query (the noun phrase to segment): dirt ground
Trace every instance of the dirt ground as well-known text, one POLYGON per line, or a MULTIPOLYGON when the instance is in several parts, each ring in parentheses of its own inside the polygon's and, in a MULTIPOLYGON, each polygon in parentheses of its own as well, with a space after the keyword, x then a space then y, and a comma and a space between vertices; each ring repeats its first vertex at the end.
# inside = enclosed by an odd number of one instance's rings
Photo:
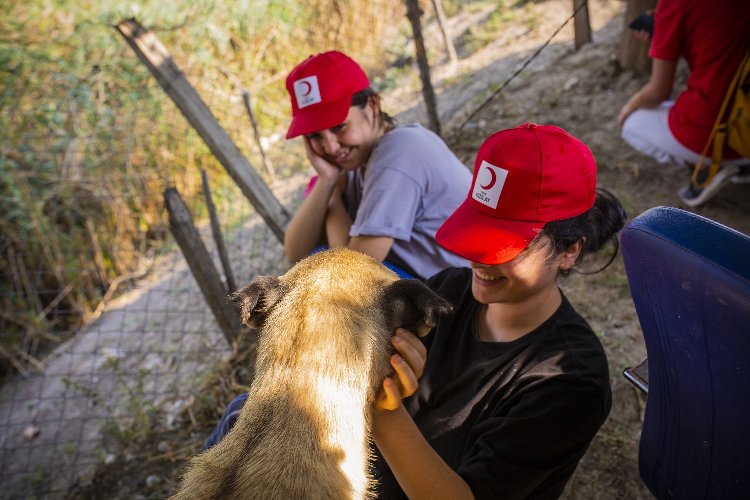
MULTIPOLYGON (((617 51, 623 27, 624 1, 589 1, 594 41, 576 52, 572 45, 572 27, 568 26, 499 96, 481 110, 461 131, 456 127, 496 88, 551 35, 555 28, 570 14, 570 0, 529 3, 526 13, 538 20, 534 27, 507 31, 480 51, 462 55, 461 37, 457 37, 458 54, 464 58, 454 69, 441 62, 432 64, 445 138, 468 166, 479 144, 492 132, 526 122, 553 123, 566 129, 590 145, 599 165, 598 184, 620 197, 631 218, 656 205, 681 206, 675 193, 688 179, 688 173, 674 166, 660 165, 630 149, 619 137, 615 120, 620 108, 648 77, 622 70, 617 62, 617 51)), ((609 358, 613 400, 612 413, 583 458, 563 497, 567 499, 631 499, 652 498, 639 479, 637 465, 637 448, 645 399, 622 378, 622 370, 643 360, 645 349, 620 258, 609 269, 594 275, 573 275, 562 282, 563 290, 600 336, 609 358)), ((133 444, 121 460, 100 467, 92 484, 70 493, 69 498, 161 498, 173 491, 186 458, 199 449, 216 417, 199 409, 184 416, 184 425, 176 431, 163 432, 157 427, 148 439, 133 444)), ((715 199, 695 212, 749 234, 750 186, 729 184, 715 199)), ((395 108, 402 123, 423 119, 424 112, 420 107, 399 109, 399 104, 418 101, 418 91, 400 88, 385 95, 385 107, 395 108)), ((453 28, 461 31, 459 24, 481 23, 486 13, 477 13, 477 18, 452 19, 453 28)), ((687 71, 681 67, 680 77, 683 81, 687 71)))

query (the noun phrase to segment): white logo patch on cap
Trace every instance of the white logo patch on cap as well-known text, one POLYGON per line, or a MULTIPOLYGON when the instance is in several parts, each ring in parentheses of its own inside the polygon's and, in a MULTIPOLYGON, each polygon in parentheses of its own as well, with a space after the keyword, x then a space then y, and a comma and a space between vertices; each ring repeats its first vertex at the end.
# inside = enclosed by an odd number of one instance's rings
POLYGON ((301 109, 307 106, 318 103, 322 101, 318 84, 317 76, 314 75, 309 77, 303 78, 298 80, 293 83, 293 87, 298 106, 301 109))
POLYGON ((473 189, 472 198, 489 207, 495 209, 497 206, 501 192, 508 174, 507 170, 493 165, 483 160, 479 168, 473 189))

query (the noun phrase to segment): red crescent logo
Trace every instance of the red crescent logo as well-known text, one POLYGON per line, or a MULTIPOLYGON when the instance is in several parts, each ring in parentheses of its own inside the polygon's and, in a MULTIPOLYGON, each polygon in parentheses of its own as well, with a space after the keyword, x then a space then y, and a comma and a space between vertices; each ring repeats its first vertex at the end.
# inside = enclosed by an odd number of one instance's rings
POLYGON ((310 94, 312 87, 310 83, 306 81, 300 82, 300 86, 304 86, 305 89, 302 95, 304 97, 310 94))
POLYGON ((483 189, 488 190, 492 188, 495 184, 497 180, 497 176, 495 171, 492 169, 486 166, 486 170, 490 172, 491 178, 490 182, 486 185, 480 185, 483 189))

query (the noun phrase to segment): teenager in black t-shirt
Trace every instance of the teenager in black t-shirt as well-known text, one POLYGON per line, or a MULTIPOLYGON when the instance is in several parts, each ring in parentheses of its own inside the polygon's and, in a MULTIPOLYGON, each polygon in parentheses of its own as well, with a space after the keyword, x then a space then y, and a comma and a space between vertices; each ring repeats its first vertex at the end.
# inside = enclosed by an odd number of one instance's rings
POLYGON ((429 279, 428 284, 455 305, 454 316, 440 321, 433 333, 422 341, 400 328, 394 337, 394 377, 385 379, 376 412, 373 435, 380 454, 374 466, 381 498, 557 498, 611 409, 611 394, 606 357, 602 346, 586 321, 574 310, 557 286, 557 276, 567 274, 587 254, 598 250, 611 240, 617 246, 616 232, 622 228, 626 216, 619 202, 609 192, 596 190, 596 165, 591 152, 583 143, 558 127, 527 124, 491 135, 478 150, 470 196, 438 230, 437 243, 471 261, 471 269, 448 269, 429 279))
MULTIPOLYGON (((392 340, 397 352, 391 359, 396 375, 386 379, 376 405, 373 434, 379 453, 373 468, 380 498, 438 498, 541 499, 558 497, 610 410, 611 394, 606 356, 596 335, 559 290, 556 279, 570 272, 586 255, 597 251, 611 241, 617 250, 617 234, 627 218, 619 202, 609 192, 596 190, 596 165, 591 152, 583 143, 558 127, 527 124, 491 135, 478 150, 470 195, 442 226, 435 237, 441 246, 471 261, 471 269, 448 269, 429 279, 427 284, 455 305, 453 316, 439 321, 434 331, 422 340, 399 328, 392 340)), ((231 429, 248 394, 234 399, 206 445, 211 447, 231 429)))

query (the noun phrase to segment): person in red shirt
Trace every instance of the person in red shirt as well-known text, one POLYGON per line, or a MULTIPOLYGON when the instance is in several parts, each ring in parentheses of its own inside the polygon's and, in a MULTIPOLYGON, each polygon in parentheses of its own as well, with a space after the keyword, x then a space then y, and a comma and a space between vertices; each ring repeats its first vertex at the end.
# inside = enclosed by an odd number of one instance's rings
MULTIPOLYGON (((623 139, 636 149, 662 163, 694 166, 709 139, 712 128, 730 82, 750 46, 750 10, 746 0, 659 0, 655 14, 654 32, 649 54, 653 60, 651 77, 648 83, 629 99, 619 114, 618 121, 623 139), (685 89, 673 100, 669 100, 674 87, 677 64, 680 57, 684 57, 690 70, 685 89)), ((750 162, 727 148, 721 170, 706 188, 698 191, 689 184, 677 193, 687 206, 697 206, 708 200, 729 180, 750 180, 744 165, 750 162)))

